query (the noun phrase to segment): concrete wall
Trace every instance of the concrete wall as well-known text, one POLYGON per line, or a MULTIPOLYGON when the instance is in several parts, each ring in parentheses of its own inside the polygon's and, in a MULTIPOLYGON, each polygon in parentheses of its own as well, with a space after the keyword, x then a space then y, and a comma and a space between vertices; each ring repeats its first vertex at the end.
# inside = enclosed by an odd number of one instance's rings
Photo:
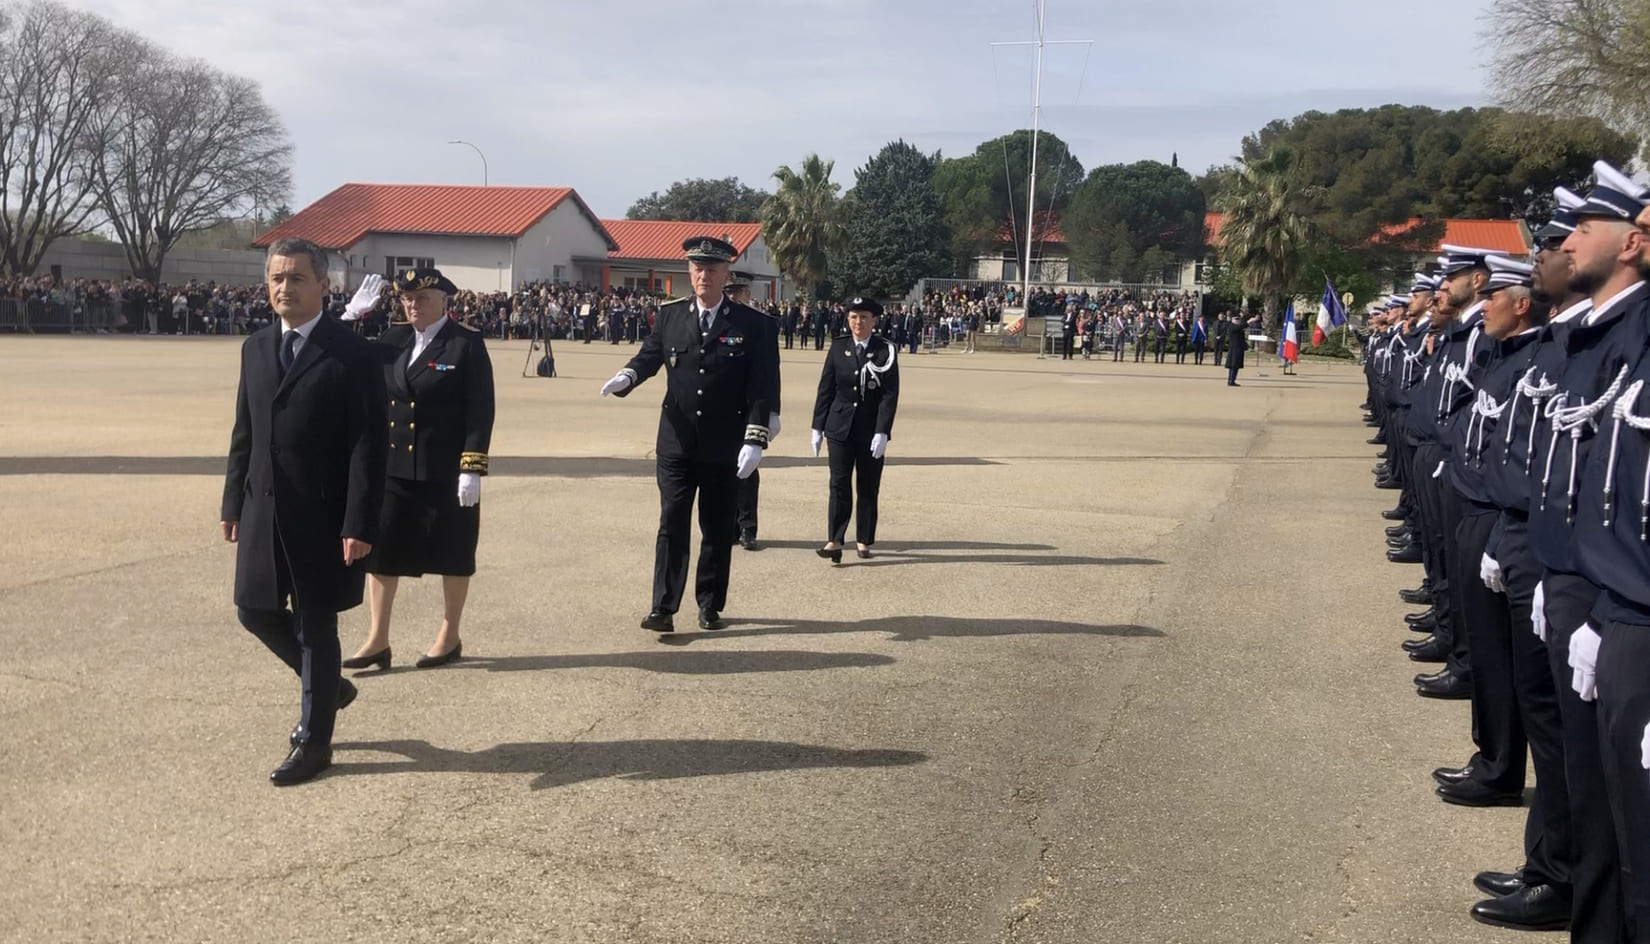
POLYGON ((568 197, 522 236, 516 247, 516 283, 556 278, 559 266, 562 280, 575 282, 583 277, 573 257, 604 257, 609 246, 589 217, 582 213, 574 200, 568 197))
MULTIPOLYGON (((179 249, 168 254, 162 273, 163 282, 180 283, 193 279, 236 285, 262 284, 264 277, 265 254, 260 250, 179 249)), ((52 243, 35 274, 49 274, 55 264, 65 279, 77 278, 123 280, 132 277, 124 252, 119 244, 63 239, 52 243)))
POLYGON ((387 256, 432 260, 435 266, 462 290, 493 292, 509 289, 512 239, 495 237, 373 234, 352 245, 333 266, 335 278, 339 276, 342 264, 348 267, 347 288, 352 291, 370 272, 387 276, 387 256))

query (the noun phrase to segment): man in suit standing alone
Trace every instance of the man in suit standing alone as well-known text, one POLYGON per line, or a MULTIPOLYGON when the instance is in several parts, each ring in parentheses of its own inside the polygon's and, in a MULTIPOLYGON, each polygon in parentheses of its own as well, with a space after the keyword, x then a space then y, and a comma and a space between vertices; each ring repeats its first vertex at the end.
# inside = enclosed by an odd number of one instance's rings
POLYGON ((328 288, 326 251, 306 240, 287 238, 271 245, 266 262, 267 289, 279 321, 249 337, 241 349, 240 380, 221 513, 223 539, 238 544, 234 596, 240 622, 302 679, 302 716, 289 738, 290 754, 269 776, 278 787, 309 781, 329 766, 335 713, 355 698, 355 686, 341 679, 337 613, 361 604, 366 570, 361 564, 375 540, 384 488, 387 441, 386 396, 381 367, 368 342, 320 312, 328 288))

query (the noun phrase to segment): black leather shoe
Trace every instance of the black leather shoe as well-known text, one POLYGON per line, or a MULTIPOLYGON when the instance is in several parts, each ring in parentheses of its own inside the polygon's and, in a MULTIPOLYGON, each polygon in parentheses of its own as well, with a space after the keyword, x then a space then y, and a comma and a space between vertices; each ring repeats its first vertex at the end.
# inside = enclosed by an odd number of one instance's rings
POLYGON ((868 547, 856 547, 856 556, 860 559, 870 559, 873 555, 871 551, 868 547))
POLYGON ((1471 683, 1457 676, 1449 668, 1438 673, 1428 676, 1418 676, 1416 682, 1417 694, 1423 697, 1444 700, 1465 700, 1471 698, 1471 683))
POLYGON ((347 679, 340 679, 340 685, 336 703, 336 710, 340 711, 348 707, 358 696, 359 688, 347 679))
POLYGON ((1473 885, 1485 894, 1495 897, 1501 897, 1515 893, 1524 888, 1523 871, 1508 872, 1484 871, 1476 874, 1473 879, 1473 885))
POLYGON ((714 631, 725 628, 726 624, 715 610, 707 609, 700 609, 698 616, 698 625, 701 630, 714 631))
MULTIPOLYGON (((1459 768, 1440 767, 1430 772, 1433 779, 1440 785, 1461 783, 1470 779, 1475 771, 1473 764, 1469 763, 1459 768)), ((1494 893, 1485 888, 1485 892, 1494 893)))
POLYGON ((1374 486, 1378 489, 1389 490, 1398 490, 1402 488, 1402 483, 1395 478, 1386 477, 1377 479, 1374 486))
POLYGON ((287 757, 270 775, 271 782, 277 786, 287 786, 302 783, 313 779, 331 765, 331 751, 330 747, 301 744, 293 747, 287 757))
POLYGON ((670 633, 674 631, 673 620, 673 615, 662 611, 654 610, 641 620, 641 628, 661 633, 670 633))
POLYGON ((381 671, 387 671, 391 665, 391 648, 387 646, 374 655, 347 658, 341 661, 341 667, 347 669, 362 669, 374 667, 381 671))
POLYGON ((743 549, 752 551, 757 550, 759 546, 754 532, 742 532, 738 541, 743 549))
POLYGON ((1398 521, 1410 517, 1412 510, 1400 505, 1392 509, 1385 510, 1381 513, 1381 517, 1386 520, 1398 521))
POLYGON ((1398 595, 1403 602, 1413 605, 1429 604, 1434 601, 1430 587, 1423 586, 1419 588, 1401 590, 1398 595))
POLYGON ((1446 662, 1450 649, 1434 636, 1429 636, 1424 644, 1410 651, 1409 658, 1413 661, 1421 663, 1442 663, 1446 662))
POLYGON ((1424 634, 1434 634, 1438 628, 1438 624, 1435 617, 1429 617, 1428 619, 1415 623, 1406 623, 1407 628, 1412 632, 1424 634))
POLYGON ((1430 621, 1435 621, 1436 617, 1436 607, 1429 607, 1428 609, 1415 613, 1405 615, 1404 619, 1406 623, 1412 627, 1430 621))
POLYGON ((1383 434, 1378 434, 1370 438, 1366 441, 1368 444, 1377 445, 1384 445, 1387 441, 1383 434))
POLYGON ((1422 559, 1419 544, 1412 543, 1398 549, 1389 549, 1386 556, 1390 562, 1399 563, 1420 563, 1422 559))
POLYGON ((1440 784, 1435 789, 1435 793, 1447 803, 1472 807, 1521 806, 1523 802, 1523 790, 1506 791, 1492 789, 1470 778, 1453 784, 1440 784))
POLYGON ((438 667, 458 660, 462 654, 462 642, 460 641, 445 653, 436 656, 422 655, 415 661, 415 667, 420 669, 438 667))
POLYGON ((1392 478, 1392 469, 1389 463, 1383 461, 1372 467, 1372 473, 1380 479, 1387 479, 1392 478))
POLYGON ((824 548, 818 548, 815 553, 820 557, 829 560, 834 564, 841 563, 842 553, 841 548, 830 549, 824 548))
POLYGON ((1407 639, 1401 642, 1401 647, 1406 653, 1413 652, 1422 647, 1432 642, 1434 636, 1428 636, 1418 639, 1407 639))
POLYGON ((1510 895, 1479 902, 1471 908, 1472 917, 1483 923, 1516 930, 1563 930, 1569 927, 1572 904, 1568 895, 1551 885, 1524 886, 1510 895))
POLYGON ((1413 528, 1406 522, 1395 525, 1389 526, 1384 529, 1386 536, 1390 539, 1395 539, 1407 536, 1413 536, 1413 528))

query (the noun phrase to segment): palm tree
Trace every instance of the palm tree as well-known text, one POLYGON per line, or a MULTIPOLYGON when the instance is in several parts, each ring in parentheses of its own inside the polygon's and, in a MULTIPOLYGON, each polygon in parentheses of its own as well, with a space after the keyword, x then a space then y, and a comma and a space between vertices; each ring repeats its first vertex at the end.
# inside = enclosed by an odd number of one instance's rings
POLYGON ((787 166, 781 166, 771 175, 779 182, 775 193, 764 202, 760 214, 763 235, 778 267, 804 290, 818 284, 826 275, 831 253, 841 245, 843 230, 838 193, 840 185, 829 180, 835 162, 821 159, 817 154, 809 154, 802 163, 800 173, 787 166))
POLYGON ((1257 159, 1240 159, 1226 187, 1216 198, 1215 207, 1225 214, 1220 231, 1221 256, 1241 281, 1246 292, 1263 298, 1264 323, 1269 331, 1280 328, 1282 295, 1299 279, 1304 255, 1312 236, 1304 205, 1316 188, 1300 186, 1295 177, 1293 153, 1276 147, 1257 159))

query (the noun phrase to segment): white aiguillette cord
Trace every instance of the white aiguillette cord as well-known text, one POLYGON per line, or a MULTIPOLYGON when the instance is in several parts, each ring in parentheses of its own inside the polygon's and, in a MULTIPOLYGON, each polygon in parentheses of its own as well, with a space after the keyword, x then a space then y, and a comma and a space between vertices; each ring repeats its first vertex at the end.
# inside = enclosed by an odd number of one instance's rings
POLYGON ((1501 419, 1509 401, 1497 402, 1486 390, 1478 389, 1472 406, 1464 443, 1469 444, 1474 464, 1481 467, 1485 430, 1488 419, 1501 419))
POLYGON ((897 358, 897 349, 890 343, 888 347, 889 356, 886 363, 879 367, 875 363, 874 358, 867 348, 865 363, 860 369, 860 383, 862 388, 866 388, 867 383, 870 379, 878 378, 893 366, 897 358))
POLYGON ((1577 445, 1587 427, 1597 428, 1597 417, 1619 394, 1629 372, 1628 366, 1624 364, 1611 384, 1602 395, 1590 403, 1581 400, 1575 407, 1566 406, 1570 394, 1557 395, 1548 405, 1546 414, 1552 423, 1552 434, 1542 482, 1542 498, 1540 509, 1545 509, 1552 464, 1559 436, 1567 432, 1571 438, 1569 482, 1567 492, 1566 517, 1567 523, 1573 523, 1578 459, 1577 445))
POLYGON ((1507 426, 1503 464, 1510 458, 1510 447, 1516 426, 1518 412, 1516 404, 1519 397, 1529 398, 1532 404, 1532 417, 1526 449, 1525 473, 1529 472, 1533 464, 1534 442, 1536 431, 1542 412, 1542 402, 1557 392, 1557 385, 1553 383, 1543 373, 1539 382, 1533 380, 1538 368, 1533 365, 1516 384, 1513 402, 1513 415, 1507 426))
MULTIPOLYGON (((1642 432, 1650 431, 1650 416, 1642 416, 1633 412, 1632 404, 1636 402, 1645 385, 1645 380, 1638 380, 1626 388, 1615 402, 1612 412, 1614 420, 1606 476, 1603 488, 1603 526, 1608 529, 1612 524, 1614 479, 1621 429, 1623 424, 1642 432)), ((1650 456, 1647 456, 1644 482, 1641 488, 1641 541, 1650 539, 1650 456)))

